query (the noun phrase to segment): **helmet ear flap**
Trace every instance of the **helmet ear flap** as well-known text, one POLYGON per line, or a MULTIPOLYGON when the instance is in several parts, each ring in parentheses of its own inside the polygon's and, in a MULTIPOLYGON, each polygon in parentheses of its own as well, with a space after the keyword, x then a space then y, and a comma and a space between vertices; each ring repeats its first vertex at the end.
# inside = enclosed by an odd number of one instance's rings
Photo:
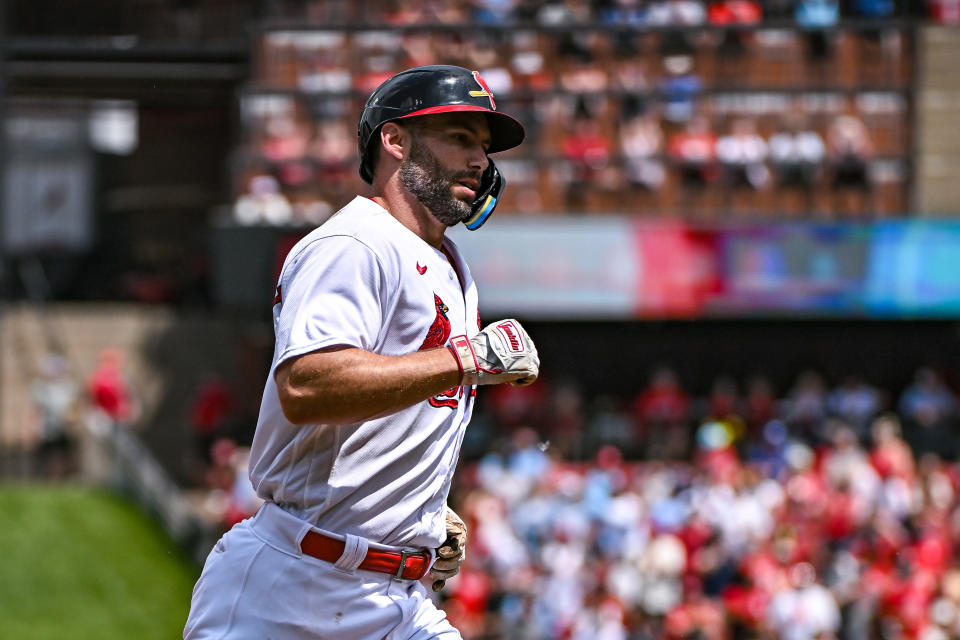
POLYGON ((499 171, 492 159, 488 158, 488 166, 482 177, 479 194, 472 204, 471 216, 462 222, 471 231, 479 229, 492 214, 506 185, 506 180, 499 171))

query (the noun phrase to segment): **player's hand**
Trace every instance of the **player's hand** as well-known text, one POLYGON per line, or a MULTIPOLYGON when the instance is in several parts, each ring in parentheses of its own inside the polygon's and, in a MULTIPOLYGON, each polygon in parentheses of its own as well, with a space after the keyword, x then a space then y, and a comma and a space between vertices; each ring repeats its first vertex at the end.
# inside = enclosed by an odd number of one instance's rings
POLYGON ((432 586, 433 591, 438 592, 444 587, 445 581, 458 574, 466 555, 467 533, 466 526, 460 517, 448 506, 446 510, 446 533, 447 537, 443 544, 436 551, 436 559, 429 573, 430 577, 434 579, 432 586))
POLYGON ((519 386, 529 384, 535 381, 539 372, 540 361, 535 345, 518 321, 509 318, 489 325, 470 339, 464 335, 452 337, 450 341, 450 348, 457 360, 463 373, 462 384, 498 384, 506 382, 519 386))

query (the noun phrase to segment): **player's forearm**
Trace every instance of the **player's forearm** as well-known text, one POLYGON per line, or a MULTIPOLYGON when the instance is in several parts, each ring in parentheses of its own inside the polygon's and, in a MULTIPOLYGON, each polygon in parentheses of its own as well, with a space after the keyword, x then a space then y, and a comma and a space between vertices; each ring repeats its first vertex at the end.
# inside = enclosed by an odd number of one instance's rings
POLYGON ((276 380, 281 406, 286 417, 294 424, 339 424, 356 422, 401 410, 460 384, 461 376, 456 360, 447 348, 418 352, 402 356, 385 356, 354 348, 310 354, 282 364, 276 371, 276 380))

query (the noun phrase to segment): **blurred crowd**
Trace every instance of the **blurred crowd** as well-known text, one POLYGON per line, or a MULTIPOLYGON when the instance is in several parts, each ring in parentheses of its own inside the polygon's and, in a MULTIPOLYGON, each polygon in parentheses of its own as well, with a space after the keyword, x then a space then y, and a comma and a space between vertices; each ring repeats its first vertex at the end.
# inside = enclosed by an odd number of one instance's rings
POLYGON ((317 224, 364 188, 356 173, 356 118, 368 93, 399 69, 425 64, 456 64, 479 70, 496 96, 498 108, 518 116, 528 128, 527 143, 497 158, 509 183, 502 209, 526 214, 612 212, 665 216, 866 217, 903 214, 909 183, 909 92, 913 75, 911 10, 890 0, 763 2, 753 0, 622 2, 365 3, 363 19, 337 30, 335 14, 326 3, 290 15, 307 19, 308 28, 267 27, 257 39, 251 85, 241 98, 244 141, 235 159, 235 219, 244 224, 317 224), (476 30, 451 27, 475 23, 476 30))
POLYGON ((430 0, 413 5, 395 0, 270 0, 267 4, 267 13, 276 18, 296 18, 335 24, 376 24, 400 27, 427 21, 445 24, 572 24, 598 22, 613 24, 699 24, 707 21, 707 15, 716 22, 732 14, 779 19, 791 17, 797 12, 821 11, 853 18, 869 18, 899 16, 926 16, 945 21, 957 20, 951 12, 956 3, 952 0, 762 0, 620 0, 470 0, 466 2, 451 0, 430 0))
POLYGON ((803 372, 789 389, 777 396, 764 378, 752 378, 741 393, 734 379, 721 376, 705 398, 692 399, 669 368, 658 368, 645 388, 627 402, 599 397, 588 412, 569 386, 511 391, 487 403, 488 451, 459 471, 452 499, 472 530, 467 564, 443 594, 445 608, 467 638, 486 639, 796 638, 935 639, 960 637, 960 566, 951 551, 960 540, 960 467, 957 463, 958 398, 935 371, 923 368, 897 397, 852 376, 831 387, 816 372, 803 372))
MULTIPOLYGON (((960 539, 960 459, 956 434, 960 421, 959 397, 940 371, 921 367, 903 390, 882 389, 853 374, 830 384, 816 371, 803 371, 780 393, 767 377, 718 376, 705 394, 690 393, 670 366, 658 366, 632 397, 599 396, 589 399, 572 384, 543 381, 530 387, 487 388, 464 442, 464 459, 449 499, 471 528, 466 564, 437 598, 467 640, 815 639, 893 639, 937 640, 960 637, 960 559, 952 554, 960 539)), ((205 487, 204 509, 225 528, 255 512, 259 504, 246 477, 247 447, 221 430, 229 403, 219 381, 212 380, 198 394, 193 411, 199 453, 207 455, 200 481, 205 487)))
MULTIPOLYGON (((30 401, 28 411, 19 427, 19 433, 12 444, 26 454, 25 465, 18 471, 28 476, 54 480, 60 480, 72 477, 79 471, 79 447, 84 423, 94 429, 131 428, 138 418, 140 407, 126 368, 126 353, 121 349, 110 347, 100 351, 96 364, 84 379, 73 369, 67 356, 57 348, 44 353, 29 384, 30 401)), ((2 468, 0 463, 0 472, 13 472, 2 468)))

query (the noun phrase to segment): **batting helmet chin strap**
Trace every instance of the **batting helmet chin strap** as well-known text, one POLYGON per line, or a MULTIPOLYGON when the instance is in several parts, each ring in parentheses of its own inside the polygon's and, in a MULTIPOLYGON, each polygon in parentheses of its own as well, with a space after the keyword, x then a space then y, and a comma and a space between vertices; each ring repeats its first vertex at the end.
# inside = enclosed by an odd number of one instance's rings
POLYGON ((506 181, 500 173, 492 159, 488 158, 489 164, 482 177, 479 194, 472 204, 470 216, 463 221, 467 229, 473 231, 479 229, 492 214, 506 185, 506 181))

